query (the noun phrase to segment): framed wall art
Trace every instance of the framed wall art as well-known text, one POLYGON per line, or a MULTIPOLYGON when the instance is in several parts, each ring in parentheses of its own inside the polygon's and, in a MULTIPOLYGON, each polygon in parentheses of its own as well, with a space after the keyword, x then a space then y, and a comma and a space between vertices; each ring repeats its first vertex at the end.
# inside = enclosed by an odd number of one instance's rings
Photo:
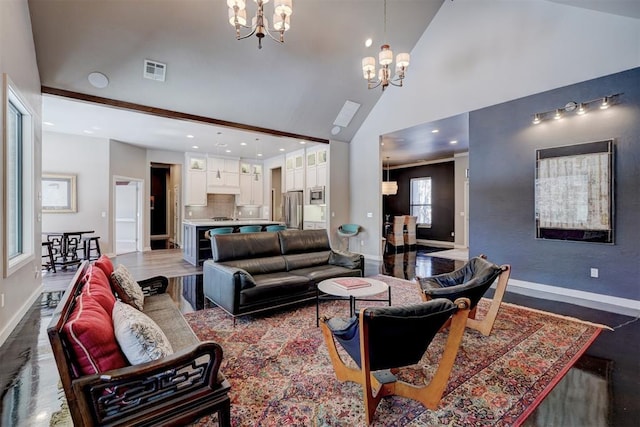
POLYGON ((600 141, 545 149, 536 150, 535 212, 536 222, 536 237, 542 239, 603 243, 614 244, 614 145, 613 140, 600 141))
POLYGON ((43 173, 42 178, 42 208, 43 212, 52 213, 70 213, 77 212, 76 175, 54 174, 43 173))

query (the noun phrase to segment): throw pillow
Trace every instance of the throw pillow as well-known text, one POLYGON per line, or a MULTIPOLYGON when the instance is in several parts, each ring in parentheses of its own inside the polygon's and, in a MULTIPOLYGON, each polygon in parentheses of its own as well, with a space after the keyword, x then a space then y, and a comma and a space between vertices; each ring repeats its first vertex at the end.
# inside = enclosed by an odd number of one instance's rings
POLYGON ((120 302, 116 302, 113 309, 112 315, 116 339, 129 362, 134 365, 156 360, 164 357, 173 354, 173 350, 165 334, 155 322, 146 315, 127 304, 120 302))
POLYGON ((82 293, 76 299, 76 304, 68 320, 63 327, 63 337, 70 345, 76 370, 75 375, 92 375, 127 366, 128 364, 116 341, 113 325, 110 314, 88 293, 82 293))
POLYGON ((112 283, 118 295, 122 301, 133 306, 139 310, 142 310, 144 305, 144 295, 141 288, 133 278, 128 270, 122 265, 118 265, 115 269, 111 276, 112 283))
POLYGON ((105 274, 108 279, 110 277, 114 270, 114 267, 112 262, 110 258, 105 255, 101 255, 94 263, 94 265, 102 270, 105 274))
POLYGON ((116 300, 115 296, 112 291, 108 280, 101 269, 91 265, 88 267, 86 275, 84 279, 85 283, 82 292, 88 294, 105 309, 106 313, 111 313, 114 304, 116 300))

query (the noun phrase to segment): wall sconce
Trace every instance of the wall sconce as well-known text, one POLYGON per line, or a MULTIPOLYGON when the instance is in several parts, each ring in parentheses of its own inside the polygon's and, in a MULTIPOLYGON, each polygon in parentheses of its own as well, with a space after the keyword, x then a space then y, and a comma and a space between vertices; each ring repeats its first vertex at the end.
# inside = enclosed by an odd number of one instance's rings
POLYGON ((574 101, 568 102, 565 106, 548 111, 535 113, 533 117, 532 124, 536 125, 542 121, 551 119, 558 120, 562 119, 567 113, 571 113, 575 111, 575 114, 579 115, 583 115, 587 113, 587 111, 594 109, 597 105, 599 109, 606 109, 610 107, 621 94, 620 93, 578 103, 574 101))

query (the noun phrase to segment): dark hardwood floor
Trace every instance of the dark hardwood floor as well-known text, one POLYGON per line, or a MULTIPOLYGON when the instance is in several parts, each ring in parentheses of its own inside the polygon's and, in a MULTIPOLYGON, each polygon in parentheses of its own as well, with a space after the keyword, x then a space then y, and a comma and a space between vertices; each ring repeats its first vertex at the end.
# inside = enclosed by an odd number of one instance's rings
MULTIPOLYGON (((640 393, 640 322, 629 317, 557 302, 528 297, 507 292, 505 301, 617 327, 613 332, 604 331, 565 378, 551 393, 527 422, 527 426, 636 426, 640 415, 640 404, 637 397, 640 393)), ((48 273, 43 276, 44 297, 34 305, 0 349, 0 426, 37 426, 62 425, 56 419, 62 400, 58 385, 58 376, 46 333, 53 309, 60 295, 75 272, 71 269, 54 274, 48 273)), ((411 280, 416 276, 426 276, 448 272, 462 266, 465 262, 441 258, 430 249, 385 254, 383 262, 366 261, 365 275, 372 276, 380 273, 411 280)), ((128 267, 137 280, 159 274, 174 277, 201 274, 202 270, 183 261, 180 250, 170 249, 119 256, 113 260, 128 267)))

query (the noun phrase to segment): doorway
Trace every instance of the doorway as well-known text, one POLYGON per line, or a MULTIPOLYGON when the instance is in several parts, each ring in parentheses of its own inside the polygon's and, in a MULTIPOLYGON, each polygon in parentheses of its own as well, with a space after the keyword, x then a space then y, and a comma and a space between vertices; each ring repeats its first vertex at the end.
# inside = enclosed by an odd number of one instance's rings
POLYGON ((150 169, 149 233, 151 249, 166 249, 180 247, 181 229, 180 221, 181 215, 180 201, 181 175, 181 165, 155 162, 151 162, 150 169))
POLYGON ((270 208, 271 212, 271 221, 283 221, 282 214, 283 216, 282 207, 282 167, 278 167, 271 169, 271 204, 270 208))
POLYGON ((169 233, 169 204, 168 191, 170 172, 170 165, 156 163, 152 163, 150 171, 150 245, 152 250, 168 248, 170 234, 169 233))
POLYGON ((143 193, 143 181, 124 177, 114 177, 114 217, 115 225, 114 230, 115 254, 117 255, 139 251, 142 251, 142 228, 140 218, 142 202, 141 198, 143 193))

